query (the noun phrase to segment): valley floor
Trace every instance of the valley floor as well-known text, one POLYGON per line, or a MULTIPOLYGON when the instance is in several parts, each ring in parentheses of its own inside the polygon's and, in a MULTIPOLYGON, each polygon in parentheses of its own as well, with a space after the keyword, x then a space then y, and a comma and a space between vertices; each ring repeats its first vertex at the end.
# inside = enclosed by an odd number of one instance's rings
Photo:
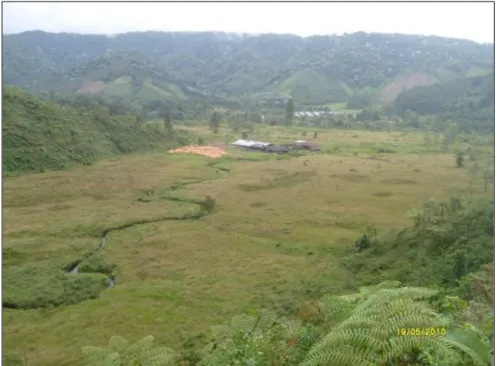
MULTIPOLYGON (((65 171, 30 174, 4 179, 4 272, 34 265, 64 268, 98 245, 100 232, 106 228, 130 222, 185 214, 196 210, 196 206, 184 199, 203 199, 209 195, 217 201, 214 212, 197 220, 160 221, 138 225, 109 233, 105 247, 100 253, 103 260, 115 265, 116 288, 102 290, 98 298, 66 306, 38 309, 3 309, 3 349, 22 352, 31 365, 74 365, 82 361, 81 346, 107 344, 109 337, 117 334, 132 341, 152 333, 160 344, 176 347, 182 340, 182 335, 204 331, 210 326, 223 323, 237 313, 257 311, 262 298, 265 304, 282 312, 293 313, 314 288, 339 293, 355 289, 357 279, 340 264, 339 258, 352 250, 355 241, 371 226, 383 231, 412 225, 406 213, 428 199, 444 199, 467 192, 469 179, 468 168, 456 168, 453 154, 432 151, 423 144, 421 135, 356 131, 320 131, 318 140, 325 152, 306 156, 286 158, 263 154, 245 153, 229 149, 229 155, 213 165, 214 159, 199 155, 159 154, 127 156, 65 171), (397 152, 378 155, 376 149, 387 144, 397 152)), ((277 139, 285 131, 269 128, 261 137, 277 139)), ((25 281, 36 280, 38 275, 27 269, 25 281)), ((474 191, 483 195, 481 184, 474 191)), ((38 293, 25 293, 35 298, 38 293)))

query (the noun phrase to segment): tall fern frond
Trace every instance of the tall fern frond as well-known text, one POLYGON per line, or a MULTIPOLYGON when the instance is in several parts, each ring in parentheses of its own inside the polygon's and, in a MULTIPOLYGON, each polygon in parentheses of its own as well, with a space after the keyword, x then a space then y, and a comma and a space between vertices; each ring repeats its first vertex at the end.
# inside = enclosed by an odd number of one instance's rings
POLYGON ((444 357, 455 359, 457 355, 451 346, 441 341, 441 337, 403 336, 398 335, 398 328, 416 328, 439 327, 446 325, 448 321, 435 312, 426 304, 418 300, 436 295, 437 291, 423 288, 385 288, 371 287, 363 290, 364 297, 350 312, 348 317, 334 326, 331 331, 315 344, 308 354, 307 359, 300 365, 304 366, 330 365, 353 366, 363 364, 385 364, 405 355, 428 349, 444 357))

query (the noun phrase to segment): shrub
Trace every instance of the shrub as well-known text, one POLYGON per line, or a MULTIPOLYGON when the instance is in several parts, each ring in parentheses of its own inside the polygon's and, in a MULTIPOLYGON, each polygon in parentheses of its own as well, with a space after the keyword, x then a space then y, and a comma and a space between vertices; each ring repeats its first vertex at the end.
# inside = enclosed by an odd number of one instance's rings
POLYGON ((2 364, 8 366, 27 366, 28 364, 25 358, 20 354, 16 352, 11 352, 3 350, 2 360, 2 364))
POLYGON ((384 148, 378 148, 377 151, 377 153, 396 153, 396 151, 392 149, 384 148))
POLYGON ((209 213, 213 212, 216 206, 216 200, 212 197, 209 195, 207 196, 206 196, 205 200, 200 202, 199 204, 202 208, 204 210, 208 213, 209 213))
POLYGON ((105 262, 103 258, 97 254, 88 258, 84 260, 78 265, 78 269, 79 273, 100 273, 110 275, 114 270, 116 266, 115 264, 110 264, 105 262))
POLYGON ((372 244, 371 240, 369 239, 367 235, 363 234, 355 243, 355 248, 360 252, 363 250, 370 248, 372 244))
POLYGON ((33 265, 4 269, 3 286, 3 307, 19 309, 28 309, 49 307, 73 304, 89 299, 96 298, 102 290, 107 287, 107 279, 105 275, 99 274, 67 274, 50 262, 41 262, 33 265))
POLYGON ((464 157, 462 153, 460 152, 458 153, 457 153, 455 158, 456 160, 456 166, 460 168, 461 167, 463 167, 464 163, 464 157))

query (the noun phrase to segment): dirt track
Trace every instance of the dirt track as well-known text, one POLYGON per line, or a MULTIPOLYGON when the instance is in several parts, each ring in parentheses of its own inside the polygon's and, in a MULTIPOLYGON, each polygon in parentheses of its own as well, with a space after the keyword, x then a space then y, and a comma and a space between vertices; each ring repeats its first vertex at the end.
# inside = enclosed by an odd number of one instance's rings
POLYGON ((219 147, 213 146, 187 146, 183 147, 168 151, 171 153, 190 153, 204 155, 213 158, 217 158, 222 157, 222 156, 227 154, 225 150, 219 147))

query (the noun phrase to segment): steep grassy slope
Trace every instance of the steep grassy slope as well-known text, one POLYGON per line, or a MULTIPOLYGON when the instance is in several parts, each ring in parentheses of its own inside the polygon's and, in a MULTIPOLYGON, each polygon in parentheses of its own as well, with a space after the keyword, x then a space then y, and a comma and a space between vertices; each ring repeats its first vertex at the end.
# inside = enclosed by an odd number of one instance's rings
POLYGON ((139 125, 134 117, 110 115, 105 107, 90 109, 61 106, 52 102, 43 100, 19 89, 6 87, 3 94, 3 168, 6 173, 17 171, 37 171, 51 169, 59 169, 72 164, 89 164, 99 158, 125 153, 161 149, 187 143, 187 135, 178 133, 167 133, 160 126, 148 125, 139 125))

